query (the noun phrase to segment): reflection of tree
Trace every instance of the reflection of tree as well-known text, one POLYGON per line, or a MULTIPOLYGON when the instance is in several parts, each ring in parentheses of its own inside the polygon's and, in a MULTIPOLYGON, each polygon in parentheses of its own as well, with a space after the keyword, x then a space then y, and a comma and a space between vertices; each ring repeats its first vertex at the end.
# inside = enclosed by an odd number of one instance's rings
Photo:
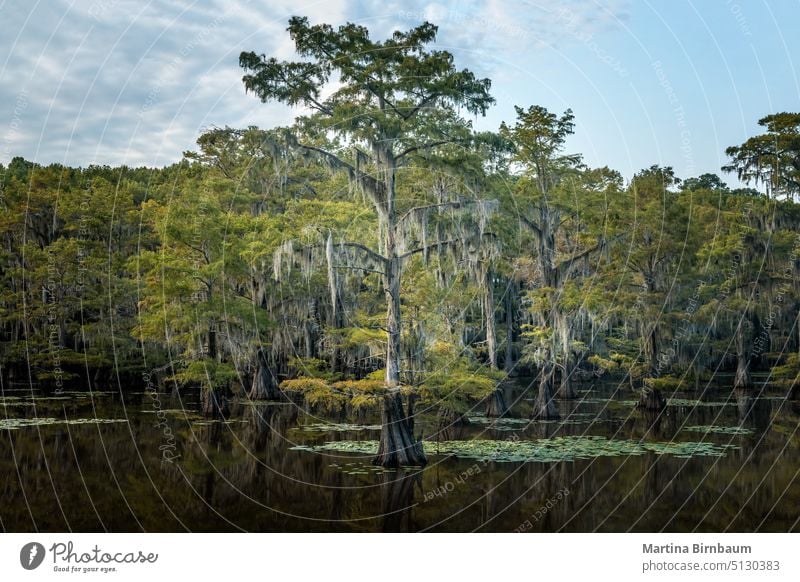
POLYGON ((414 485, 421 486, 421 472, 417 470, 401 470, 385 473, 381 491, 381 498, 383 515, 382 526, 382 532, 407 532, 416 531, 412 517, 412 509, 416 505, 413 500, 414 496, 414 485))
POLYGON ((736 399, 737 409, 741 425, 753 428, 756 433, 763 433, 768 429, 771 423, 771 413, 772 413, 770 401, 759 397, 761 394, 754 394, 752 390, 745 388, 739 388, 734 391, 736 399))

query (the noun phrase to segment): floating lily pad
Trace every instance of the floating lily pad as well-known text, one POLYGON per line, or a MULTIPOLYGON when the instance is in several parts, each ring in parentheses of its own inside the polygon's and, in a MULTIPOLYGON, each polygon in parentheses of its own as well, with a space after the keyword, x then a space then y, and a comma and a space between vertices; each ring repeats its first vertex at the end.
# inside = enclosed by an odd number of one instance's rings
MULTIPOLYGON (((724 456, 726 450, 737 447, 729 444, 717 444, 706 442, 668 442, 652 443, 629 440, 612 440, 599 436, 565 436, 533 441, 483 440, 457 441, 448 441, 427 444, 426 453, 430 455, 450 455, 465 459, 501 462, 558 462, 601 457, 632 456, 644 455, 650 452, 660 455, 667 454, 684 457, 699 456, 724 456)), ((296 450, 325 451, 370 455, 376 454, 378 449, 378 441, 346 441, 330 442, 315 446, 304 446, 292 447, 296 450)))
POLYGON ((596 418, 596 414, 592 413, 572 413, 562 419, 543 420, 520 418, 500 417, 502 418, 492 418, 481 415, 468 416, 468 419, 471 423, 484 425, 494 430, 503 431, 519 431, 540 423, 551 423, 564 425, 569 424, 585 424, 593 422, 596 418))
POLYGON ((492 418, 481 415, 475 415, 467 417, 470 423, 484 425, 494 430, 503 431, 516 431, 523 430, 531 424, 531 419, 515 418, 509 418, 505 417, 499 418, 492 418))
POLYGON ((229 419, 225 420, 215 419, 208 419, 204 420, 192 420, 192 426, 210 426, 216 424, 232 425, 233 424, 246 423, 249 421, 242 419, 229 419))
POLYGON ((715 433, 713 434, 742 435, 751 434, 753 431, 744 427, 732 426, 701 425, 693 426, 686 427, 682 430, 689 432, 697 432, 707 434, 715 433))
POLYGON ((20 418, 16 419, 0 419, 0 429, 14 430, 22 428, 53 425, 68 425, 99 424, 128 423, 128 419, 112 419, 90 418, 68 420, 52 418, 20 418))
POLYGON ((301 425, 293 428, 296 430, 311 432, 345 432, 352 431, 354 432, 370 430, 381 430, 381 425, 365 425, 342 423, 311 423, 313 424, 301 425))
POLYGON ((30 398, 30 401, 36 403, 40 402, 57 401, 66 401, 73 400, 73 398, 69 396, 37 396, 30 398))
POLYGON ((714 402, 679 398, 669 398, 666 404, 673 406, 702 407, 707 407, 728 406, 735 403, 732 401, 718 401, 714 402))
POLYGON ((203 420, 205 417, 195 412, 184 409, 152 409, 144 409, 140 411, 141 413, 152 414, 158 414, 160 413, 164 415, 183 419, 189 421, 189 420, 198 421, 203 420))

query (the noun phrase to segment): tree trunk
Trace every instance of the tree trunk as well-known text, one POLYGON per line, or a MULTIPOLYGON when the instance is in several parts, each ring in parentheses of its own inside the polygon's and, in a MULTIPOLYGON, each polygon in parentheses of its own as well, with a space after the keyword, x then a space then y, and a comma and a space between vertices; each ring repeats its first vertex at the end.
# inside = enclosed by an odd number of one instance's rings
POLYGON ((666 401, 659 389, 643 386, 641 392, 640 398, 637 407, 646 410, 660 411, 666 408, 666 401))
POLYGON ((387 333, 387 343, 385 379, 387 387, 391 389, 397 387, 400 383, 401 314, 400 295, 400 260, 394 256, 387 261, 387 272, 384 278, 384 285, 387 303, 387 319, 386 323, 387 333))
POLYGON ((571 359, 570 338, 570 328, 566 316, 554 306, 552 315, 554 339, 556 349, 561 353, 562 359, 562 367, 559 374, 559 394, 562 398, 573 399, 577 397, 577 393, 572 385, 572 378, 570 372, 571 359))
MULTIPOLYGON (((661 367, 658 361, 659 357, 659 351, 658 330, 657 323, 654 322, 647 335, 645 343, 645 352, 650 370, 651 378, 658 378, 661 373, 661 367)), ((659 389, 647 386, 643 381, 640 391, 640 397, 637 406, 642 409, 657 411, 663 410, 666 406, 666 400, 659 389)))
POLYGON ((248 395, 251 400, 277 400, 280 396, 280 392, 274 375, 270 369, 268 364, 266 355, 263 349, 259 349, 257 359, 258 360, 252 386, 248 395))
MULTIPOLYGON (((554 384, 558 350, 560 317, 556 304, 556 296, 551 296, 552 304, 546 316, 546 325, 551 330, 552 336, 547 354, 547 359, 542 368, 538 392, 532 416, 541 419, 554 419, 560 417, 554 400, 555 388, 554 384)), ((559 270, 555 262, 556 254, 556 240, 555 233, 559 220, 559 212, 552 210, 546 200, 540 206, 540 218, 538 238, 538 254, 543 286, 552 290, 551 295, 559 288, 559 270)))
POLYGON ((208 350, 207 354, 210 359, 215 360, 217 359, 217 344, 216 329, 213 322, 209 325, 208 334, 208 350))
POLYGON ((384 395, 381 420, 381 434, 377 456, 373 460, 373 464, 388 467, 413 466, 424 466, 427 462, 421 440, 416 440, 412 433, 413 427, 413 417, 404 413, 402 397, 397 391, 384 395))
POLYGON ((554 401, 554 366, 547 362, 542 369, 537 397, 534 404, 534 408, 532 412, 532 417, 539 419, 556 419, 560 417, 554 401))
POLYGON ((746 389, 751 387, 751 383, 749 369, 749 359, 747 354, 746 343, 743 321, 740 322, 737 328, 735 340, 736 348, 737 366, 734 381, 734 389, 746 389))
POLYGON ((507 290, 505 303, 506 333, 504 371, 508 374, 512 373, 514 366, 513 353, 514 319, 514 313, 513 309, 514 303, 514 298, 511 293, 514 289, 514 284, 510 282, 507 290))
POLYGON ((226 417, 229 413, 229 405, 226 390, 219 388, 215 389, 204 387, 201 390, 201 400, 202 414, 207 417, 216 419, 226 417))
POLYGON ((463 427, 467 426, 471 423, 465 416, 456 412, 447 406, 443 406, 438 409, 437 416, 437 426, 436 439, 437 443, 441 441, 457 440, 463 436, 463 427))
POLYGON ((487 399, 486 404, 486 416, 492 418, 498 418, 503 416, 508 413, 508 408, 505 397, 504 391, 499 385, 487 399))
POLYGON ((566 370, 562 370, 559 379, 559 396, 566 399, 574 399, 578 396, 573 384, 572 379, 571 369, 568 362, 565 362, 566 370))
POLYGON ((486 341, 489 363, 492 370, 498 370, 497 359, 497 347, 494 296, 494 288, 491 271, 488 267, 484 267, 482 275, 483 297, 483 306, 486 334, 486 341))
POLYGON ((383 398, 381 421, 381 434, 377 456, 373 460, 373 464, 389 467, 427 464, 421 441, 414 440, 413 431, 413 398, 409 403, 409 414, 405 413, 399 388, 401 381, 401 260, 398 254, 396 235, 397 222, 395 210, 395 163, 391 150, 383 143, 373 143, 373 149, 377 155, 377 164, 384 177, 385 191, 373 190, 373 196, 376 201, 376 210, 382 223, 383 239, 381 243, 384 259, 383 286, 387 304, 386 326, 387 334, 385 380, 387 392, 383 398))

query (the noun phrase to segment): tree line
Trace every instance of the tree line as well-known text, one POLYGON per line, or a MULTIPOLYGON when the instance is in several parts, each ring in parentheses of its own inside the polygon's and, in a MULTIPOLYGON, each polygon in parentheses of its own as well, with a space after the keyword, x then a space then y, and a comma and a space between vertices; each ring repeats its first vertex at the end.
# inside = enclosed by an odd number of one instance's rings
POLYGON ((55 391, 73 385, 130 389, 144 371, 168 389, 199 388, 204 413, 223 416, 231 396, 271 400, 299 394, 314 406, 380 410, 383 426, 377 463, 389 466, 425 464, 425 454, 413 421, 420 402, 454 422, 466 409, 481 405, 491 417, 509 413, 500 385, 509 376, 530 376, 535 384, 534 418, 558 418, 558 398, 574 398, 576 382, 606 376, 630 386, 643 409, 663 410, 666 393, 721 380, 735 390, 752 390, 754 373, 792 390, 800 377, 800 213, 794 200, 800 191, 800 113, 774 113, 759 121, 766 132, 726 151, 731 162, 722 169, 755 188, 730 189, 716 173, 680 180, 671 167, 652 165, 628 179, 609 167, 592 168, 566 149, 576 123, 572 112, 554 113, 541 106, 516 107, 516 118, 493 132, 476 132, 469 117, 483 115, 493 103, 490 81, 456 67, 451 53, 431 48, 438 30, 430 22, 375 42, 365 27, 317 25, 295 16, 287 28, 301 60, 284 61, 250 52, 240 55, 245 90, 260 99, 300 108, 290 127, 211 128, 199 137, 196 149, 168 168, 42 166, 17 157, 0 170, 0 279, 0 361, 3 386, 32 385, 55 391))

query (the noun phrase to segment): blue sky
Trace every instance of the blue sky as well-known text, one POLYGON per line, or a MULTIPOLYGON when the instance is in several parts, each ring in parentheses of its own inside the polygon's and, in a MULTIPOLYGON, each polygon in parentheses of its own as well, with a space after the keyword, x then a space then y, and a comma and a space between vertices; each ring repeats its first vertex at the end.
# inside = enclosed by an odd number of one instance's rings
POLYGON ((246 49, 291 59, 292 47, 284 28, 290 14, 308 15, 313 22, 359 22, 369 27, 376 37, 429 20, 441 26, 437 46, 454 52, 457 63, 492 79, 497 105, 486 118, 476 120, 477 127, 495 130, 502 120, 513 121, 513 106, 539 104, 556 111, 572 108, 576 117, 576 134, 569 145, 572 152, 582 152, 590 166, 607 165, 629 177, 637 170, 655 163, 672 165, 681 178, 716 171, 725 162, 724 149, 758 132, 757 119, 771 112, 800 109, 800 81, 795 61, 800 55, 800 37, 797 26, 800 0, 607 1, 569 0, 561 2, 487 1, 432 2, 327 0, 323 2, 232 0, 142 2, 135 0, 0 0, 0 164, 17 155, 42 163, 160 165, 177 161, 205 127, 216 126, 270 126, 289 123, 295 112, 279 104, 263 104, 243 90, 237 55, 246 49))

